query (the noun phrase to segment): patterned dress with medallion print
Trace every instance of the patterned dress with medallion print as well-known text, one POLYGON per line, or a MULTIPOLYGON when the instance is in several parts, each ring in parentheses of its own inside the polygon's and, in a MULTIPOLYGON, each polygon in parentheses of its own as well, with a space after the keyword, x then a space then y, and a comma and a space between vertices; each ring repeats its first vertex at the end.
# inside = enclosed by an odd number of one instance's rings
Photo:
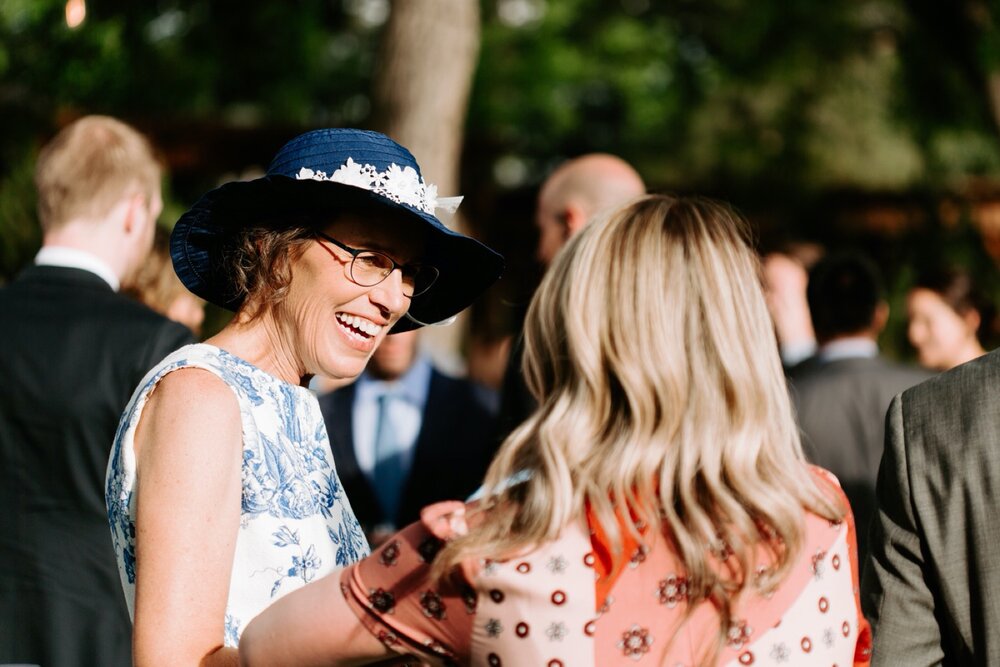
POLYGON ((150 371, 137 388, 121 420, 110 457, 106 486, 106 500, 114 548, 130 614, 134 616, 135 576, 135 509, 136 464, 132 441, 143 409, 155 385, 168 373, 183 368, 199 368, 215 374, 231 388, 238 400, 243 430, 242 505, 225 619, 225 646, 236 646, 245 624, 277 598, 333 570, 355 562, 369 553, 369 548, 337 476, 322 415, 314 395, 308 389, 287 383, 251 364, 216 347, 202 343, 180 348, 150 371))
MULTIPOLYGON (((565 528, 559 538, 527 553, 501 560, 467 561, 439 583, 430 579, 430 566, 445 541, 465 531, 464 504, 452 501, 426 507, 420 521, 403 530, 369 557, 346 569, 340 578, 343 594, 365 628, 395 652, 420 656, 433 664, 502 667, 654 666, 689 667, 705 663, 705 648, 716 644, 719 631, 719 615, 713 604, 703 601, 690 607, 684 568, 663 534, 656 534, 643 545, 633 542, 630 559, 621 567, 607 568, 608 545, 583 521, 565 528)), ((856 550, 852 517, 836 523, 804 511, 805 540, 788 576, 773 590, 758 592, 753 586, 733 606, 733 620, 713 665, 849 666, 869 664, 871 633, 859 607, 856 550)), ((833 480, 817 470, 818 478, 833 480)), ((767 561, 761 549, 759 564, 767 561)))

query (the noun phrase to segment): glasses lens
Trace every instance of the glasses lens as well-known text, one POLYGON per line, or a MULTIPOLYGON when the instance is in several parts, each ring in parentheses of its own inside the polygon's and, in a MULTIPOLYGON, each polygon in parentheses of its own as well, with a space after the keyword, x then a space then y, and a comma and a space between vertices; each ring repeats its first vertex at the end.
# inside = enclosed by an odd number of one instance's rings
POLYGON ((438 278, 440 272, 435 267, 426 265, 418 265, 414 267, 412 280, 413 288, 413 292, 411 296, 418 296, 426 292, 431 288, 438 278))
POLYGON ((355 256, 351 266, 351 278, 358 284, 364 286, 372 286, 376 285, 386 278, 393 269, 393 261, 388 257, 379 253, 368 251, 364 251, 355 256))

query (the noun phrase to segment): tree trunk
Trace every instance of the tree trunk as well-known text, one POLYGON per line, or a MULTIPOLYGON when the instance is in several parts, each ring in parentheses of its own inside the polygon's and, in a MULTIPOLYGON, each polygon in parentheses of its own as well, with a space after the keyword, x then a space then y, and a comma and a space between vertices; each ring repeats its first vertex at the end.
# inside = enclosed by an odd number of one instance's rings
MULTIPOLYGON (((437 185, 439 196, 458 195, 459 166, 468 100, 480 45, 480 13, 478 0, 394 0, 382 40, 374 74, 374 126, 411 150, 420 165, 425 182, 437 185)), ((450 327, 427 327, 422 340, 437 362, 452 372, 465 371, 459 349, 467 320, 461 318, 450 327)), ((461 227, 460 217, 448 223, 451 227, 461 227)))

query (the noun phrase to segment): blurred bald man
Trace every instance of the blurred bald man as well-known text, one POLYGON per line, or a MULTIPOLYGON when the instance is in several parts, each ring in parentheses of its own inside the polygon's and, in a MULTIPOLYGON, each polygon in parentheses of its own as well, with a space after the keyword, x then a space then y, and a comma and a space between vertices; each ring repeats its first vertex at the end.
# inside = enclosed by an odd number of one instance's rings
MULTIPOLYGON (((564 162, 551 173, 540 189, 536 209, 536 224, 539 230, 539 242, 536 254, 538 260, 547 267, 567 241, 590 221, 645 193, 646 187, 638 172, 620 157, 604 153, 591 153, 564 162)), ((524 382, 521 370, 523 349, 520 336, 511 350, 502 388, 500 412, 498 420, 501 440, 532 413, 537 406, 524 382)))
POLYGON ((610 154, 595 153, 582 156, 563 163, 547 178, 540 189, 536 211, 536 224, 539 230, 538 260, 547 267, 563 245, 591 219, 645 193, 645 185, 636 170, 622 159, 610 154))

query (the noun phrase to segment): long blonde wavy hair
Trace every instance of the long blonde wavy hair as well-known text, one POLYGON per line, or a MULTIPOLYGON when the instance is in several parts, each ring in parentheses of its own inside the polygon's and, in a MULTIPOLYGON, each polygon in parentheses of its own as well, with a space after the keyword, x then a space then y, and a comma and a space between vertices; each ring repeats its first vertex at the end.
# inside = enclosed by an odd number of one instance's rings
POLYGON ((620 498, 631 511, 619 512, 628 530, 641 541, 640 525, 663 526, 685 567, 692 610, 700 600, 715 603, 721 615, 720 642, 731 619, 731 603, 749 583, 767 590, 783 580, 803 544, 804 508, 833 521, 842 519, 845 507, 814 484, 803 457, 770 320, 761 291, 759 269, 748 224, 727 206, 707 200, 653 195, 638 199, 605 219, 591 223, 567 244, 547 273, 529 308, 524 335, 524 376, 540 407, 505 440, 486 477, 483 509, 490 517, 447 546, 436 564, 442 571, 471 556, 497 557, 557 538, 564 526, 583 518, 587 502, 619 553, 622 541, 615 501, 620 498), (756 553, 762 545, 771 556, 767 574, 754 578, 756 553), (508 480, 523 470, 531 474, 526 482, 511 487, 508 480), (731 554, 728 567, 718 567, 720 550, 731 554))

